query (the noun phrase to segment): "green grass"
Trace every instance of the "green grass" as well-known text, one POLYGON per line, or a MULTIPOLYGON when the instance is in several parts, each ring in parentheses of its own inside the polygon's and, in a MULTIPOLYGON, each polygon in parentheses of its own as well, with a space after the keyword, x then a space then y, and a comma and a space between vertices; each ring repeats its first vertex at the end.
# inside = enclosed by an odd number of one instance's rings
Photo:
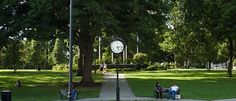
POLYGON ((234 77, 230 78, 226 77, 226 70, 204 71, 206 70, 170 70, 166 71, 157 71, 153 72, 153 71, 130 72, 126 73, 126 75, 128 82, 136 96, 152 96, 154 87, 156 82, 159 81, 163 87, 170 87, 172 83, 176 83, 181 89, 181 97, 185 99, 195 99, 210 100, 221 99, 232 98, 236 98, 236 74, 235 70, 233 74, 234 77))
MULTIPOLYGON (((12 100, 15 101, 49 101, 58 100, 60 99, 59 92, 60 89, 67 89, 66 83, 68 82, 68 72, 63 72, 43 71, 32 71, 34 70, 28 71, 24 70, 20 71, 17 71, 17 73, 13 73, 13 71, 5 70, 1 70, 0 73, 0 91, 5 90, 7 89, 12 91, 12 100), (15 87, 15 83, 19 78, 22 84, 24 86, 19 88, 15 87)), ((79 98, 96 97, 99 95, 100 89, 99 87, 90 88, 86 88, 79 87, 75 88, 78 90, 79 94, 79 98)), ((102 78, 103 78, 101 74, 98 74, 94 75, 94 80, 97 82, 101 82, 102 78)), ((73 82, 78 81, 82 78, 80 77, 76 77, 74 74, 73 78, 73 82)))

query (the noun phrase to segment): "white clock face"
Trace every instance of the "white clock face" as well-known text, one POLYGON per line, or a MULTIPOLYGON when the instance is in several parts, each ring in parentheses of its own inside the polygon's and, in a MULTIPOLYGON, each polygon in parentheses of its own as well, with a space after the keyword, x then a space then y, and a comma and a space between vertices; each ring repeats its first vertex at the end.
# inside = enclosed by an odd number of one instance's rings
POLYGON ((113 40, 115 41, 111 42, 111 49, 113 53, 117 53, 117 54, 122 52, 124 49, 124 45, 121 41, 117 40, 113 40))

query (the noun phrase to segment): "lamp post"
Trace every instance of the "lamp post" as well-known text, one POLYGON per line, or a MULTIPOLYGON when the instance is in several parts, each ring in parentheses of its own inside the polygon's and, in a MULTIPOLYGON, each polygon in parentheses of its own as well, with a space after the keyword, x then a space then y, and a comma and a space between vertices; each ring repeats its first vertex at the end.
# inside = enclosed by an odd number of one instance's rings
POLYGON ((72 41, 73 35, 73 27, 72 23, 73 13, 72 15, 73 7, 73 0, 70 0, 70 11, 69 26, 69 75, 68 90, 68 101, 73 101, 72 96, 72 61, 73 63, 72 59, 73 55, 72 50, 72 45, 73 39, 72 41))
POLYGON ((116 92, 116 101, 120 101, 120 94, 119 81, 119 70, 117 65, 116 69, 117 67, 117 79, 116 92))

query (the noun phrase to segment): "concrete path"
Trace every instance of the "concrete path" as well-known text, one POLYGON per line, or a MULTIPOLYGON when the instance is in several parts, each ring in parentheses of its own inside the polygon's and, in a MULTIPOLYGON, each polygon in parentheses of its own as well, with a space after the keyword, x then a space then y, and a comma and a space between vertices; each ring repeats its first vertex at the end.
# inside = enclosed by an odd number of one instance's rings
MULTIPOLYGON (((105 73, 104 75, 104 79, 102 85, 100 94, 99 98, 106 99, 111 99, 115 100, 116 98, 116 82, 117 84, 116 80, 117 82, 116 76, 118 75, 110 73, 105 73)), ((119 74, 119 81, 120 93, 120 97, 121 99, 127 97, 132 98, 130 97, 135 97, 131 89, 128 84, 127 80, 125 78, 124 74, 119 74)))

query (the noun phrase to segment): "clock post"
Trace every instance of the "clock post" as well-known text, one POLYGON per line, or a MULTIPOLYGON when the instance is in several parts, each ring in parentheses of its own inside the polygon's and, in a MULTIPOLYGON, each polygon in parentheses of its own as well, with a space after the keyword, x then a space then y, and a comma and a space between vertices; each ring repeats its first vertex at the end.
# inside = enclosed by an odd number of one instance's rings
POLYGON ((117 71, 117 78, 116 91, 116 101, 120 101, 120 94, 119 81, 119 70, 118 66, 116 67, 117 71))
MULTIPOLYGON (((111 44, 111 50, 114 54, 118 54, 122 53, 124 49, 124 45, 123 41, 119 38, 114 38, 111 43, 110 46, 111 44)), ((119 70, 118 66, 116 66, 117 72, 117 77, 116 92, 116 101, 120 101, 120 95, 119 80, 119 70)))

